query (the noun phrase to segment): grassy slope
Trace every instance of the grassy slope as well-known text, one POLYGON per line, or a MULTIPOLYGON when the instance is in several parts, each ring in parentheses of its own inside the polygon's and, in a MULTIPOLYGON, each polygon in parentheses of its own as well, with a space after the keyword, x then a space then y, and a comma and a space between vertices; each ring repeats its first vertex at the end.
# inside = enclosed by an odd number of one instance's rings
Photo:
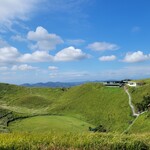
POLYGON ((142 101, 143 100, 143 96, 147 95, 148 93, 150 96, 150 84, 147 84, 142 86, 131 88, 129 88, 132 98, 133 104, 135 104, 142 101))
POLYGON ((27 131, 30 132, 48 132, 52 131, 59 132, 79 132, 88 131, 88 127, 92 125, 78 119, 72 117, 62 116, 36 116, 38 117, 25 118, 27 119, 19 120, 15 121, 11 123, 10 124, 9 126, 10 130, 14 131, 23 132, 27 131))
POLYGON ((46 109, 48 105, 49 107, 58 100, 61 95, 62 95, 63 91, 59 88, 51 89, 53 88, 27 88, 19 86, 13 85, 4 84, 0 84, 0 101, 1 107, 14 111, 21 113, 37 113, 41 114, 43 113, 47 113, 46 109))
POLYGON ((150 113, 145 113, 140 116, 139 117, 135 123, 131 128, 129 131, 129 133, 145 133, 150 132, 150 113))
MULTIPOLYGON (((132 101, 134 105, 137 103, 141 102, 143 100, 143 96, 148 95, 146 94, 150 95, 150 79, 146 79, 144 80, 140 80, 136 81, 139 82, 141 81, 146 83, 147 84, 137 87, 133 88, 129 88, 132 98, 132 101)), ((150 132, 150 114, 149 112, 145 112, 147 113, 142 114, 137 120, 133 126, 130 130, 130 133, 135 133, 150 132)))
MULTIPOLYGON (((128 104, 128 95, 124 92, 123 88, 113 88, 105 87, 98 83, 89 83, 83 85, 74 87, 64 91, 60 88, 53 89, 49 88, 28 88, 5 84, 0 84, 0 101, 1 107, 18 113, 23 113, 28 115, 31 114, 62 114, 66 116, 74 117, 87 122, 96 126, 101 124, 109 131, 117 131, 121 132, 125 130, 133 119, 131 116, 131 112, 130 108, 128 104)), ((135 99, 136 95, 139 101, 140 93, 143 89, 143 93, 147 93, 148 89, 148 84, 143 87, 134 89, 130 89, 134 102, 136 98, 135 99), (137 96, 136 92, 139 94, 137 96)))
POLYGON ((80 86, 74 87, 69 90, 61 96, 55 107, 52 111, 57 113, 66 114, 71 116, 75 116, 81 119, 83 119, 93 124, 98 125, 102 124, 108 131, 117 131, 122 132, 128 126, 130 121, 134 118, 131 117, 131 111, 128 104, 128 98, 126 94, 123 89, 124 88, 113 88, 105 87, 98 83, 88 83, 90 84, 85 84, 80 86))
POLYGON ((107 133, 108 134, 96 133, 95 134, 89 133, 85 133, 79 134, 81 133, 73 134, 69 133, 65 134, 55 133, 51 132, 53 133, 46 134, 24 133, 1 134, 0 135, 0 141, 1 141, 0 145, 0 149, 3 150, 28 150, 26 149, 35 150, 84 150, 135 150, 149 150, 150 146, 150 134, 144 134, 126 135, 107 133))

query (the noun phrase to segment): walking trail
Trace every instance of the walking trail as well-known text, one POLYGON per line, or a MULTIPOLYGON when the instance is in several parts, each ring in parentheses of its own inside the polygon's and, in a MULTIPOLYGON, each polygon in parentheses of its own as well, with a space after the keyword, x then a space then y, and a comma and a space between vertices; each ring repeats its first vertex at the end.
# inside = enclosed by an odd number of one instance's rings
POLYGON ((125 133, 129 131, 129 130, 133 125, 141 114, 145 113, 147 111, 140 113, 136 113, 135 110, 134 105, 132 103, 132 99, 130 94, 126 86, 124 86, 124 89, 128 96, 129 100, 129 105, 132 111, 132 115, 135 117, 136 117, 132 123, 133 124, 130 124, 128 128, 122 133, 125 133))
POLYGON ((129 105, 132 111, 133 116, 134 116, 138 117, 140 114, 135 112, 135 109, 132 103, 132 99, 130 94, 127 88, 125 86, 124 89, 127 94, 129 98, 129 105))
POLYGON ((137 118, 134 119, 134 120, 129 126, 122 134, 127 133, 129 130, 133 125, 136 121, 140 115, 140 113, 136 113, 135 110, 135 109, 132 103, 132 99, 130 94, 126 86, 124 86, 124 89, 127 94, 129 98, 129 105, 132 111, 132 115, 137 118))

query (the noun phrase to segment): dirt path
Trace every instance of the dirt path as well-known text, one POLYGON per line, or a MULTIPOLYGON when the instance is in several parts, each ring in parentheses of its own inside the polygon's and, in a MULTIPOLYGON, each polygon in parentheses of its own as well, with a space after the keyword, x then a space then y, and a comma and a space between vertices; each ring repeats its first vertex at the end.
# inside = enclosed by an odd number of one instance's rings
POLYGON ((129 105, 132 111, 133 116, 134 116, 138 117, 140 114, 135 112, 135 109, 132 103, 132 99, 130 94, 127 88, 125 86, 124 89, 127 94, 129 98, 129 105))
POLYGON ((135 109, 132 103, 132 99, 130 94, 127 88, 127 87, 124 86, 124 89, 128 96, 129 100, 129 105, 132 111, 132 114, 135 118, 133 121, 128 127, 122 134, 127 133, 129 130, 134 124, 140 115, 141 115, 146 112, 148 111, 140 112, 142 113, 137 113, 136 114, 135 109))

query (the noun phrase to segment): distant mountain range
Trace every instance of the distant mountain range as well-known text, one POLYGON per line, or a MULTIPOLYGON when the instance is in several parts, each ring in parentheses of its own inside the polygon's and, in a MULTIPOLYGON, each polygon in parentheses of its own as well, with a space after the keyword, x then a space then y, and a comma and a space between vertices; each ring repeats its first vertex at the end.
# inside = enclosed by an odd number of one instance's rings
POLYGON ((43 83, 41 82, 32 84, 26 83, 21 85, 21 86, 30 87, 50 87, 54 88, 59 87, 71 87, 79 85, 86 83, 95 82, 103 82, 101 81, 84 81, 80 82, 49 82, 43 83))
POLYGON ((61 87, 70 87, 80 85, 84 83, 87 83, 85 82, 48 82, 44 83, 40 82, 40 83, 31 84, 27 83, 21 85, 21 86, 30 87, 54 87, 52 88, 61 87))

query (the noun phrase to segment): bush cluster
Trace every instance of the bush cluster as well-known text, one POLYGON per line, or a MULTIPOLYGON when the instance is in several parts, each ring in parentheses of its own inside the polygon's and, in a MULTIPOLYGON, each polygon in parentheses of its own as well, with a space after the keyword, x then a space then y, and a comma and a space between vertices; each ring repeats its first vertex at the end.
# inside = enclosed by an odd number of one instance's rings
POLYGON ((150 103, 150 95, 145 95, 147 96, 144 96, 142 101, 141 102, 136 104, 136 106, 139 112, 142 112, 148 110, 148 109, 150 106, 149 107, 150 103))

